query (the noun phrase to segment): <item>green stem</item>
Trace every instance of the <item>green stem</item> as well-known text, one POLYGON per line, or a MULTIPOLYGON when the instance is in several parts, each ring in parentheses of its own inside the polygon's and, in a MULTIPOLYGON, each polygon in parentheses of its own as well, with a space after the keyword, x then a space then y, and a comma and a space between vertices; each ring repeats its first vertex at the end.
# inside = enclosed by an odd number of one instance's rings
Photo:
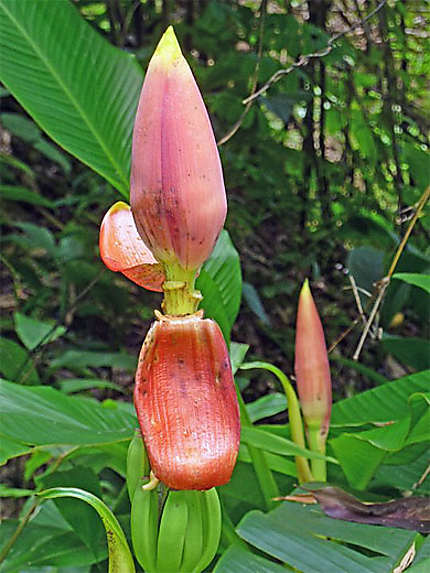
MULTIPOLYGON (((278 368, 270 363, 262 362, 253 362, 243 364, 239 367, 242 369, 262 368, 271 372, 277 377, 281 384, 287 399, 287 404, 288 410, 290 431, 292 439, 299 447, 306 448, 303 426, 299 403, 297 396, 291 383, 285 374, 278 368)), ((295 460, 298 477, 300 483, 313 481, 314 477, 309 466, 308 460, 301 456, 295 456, 295 460)))
MULTIPOLYGON (((318 452, 324 455, 326 450, 325 443, 325 439, 321 435, 321 429, 319 425, 314 427, 310 426, 308 428, 308 436, 309 448, 313 451, 318 452)), ((315 480, 325 482, 327 478, 327 473, 326 460, 318 459, 311 459, 312 472, 315 480)))
POLYGON ((5 560, 9 552, 15 543, 35 511, 40 502, 40 499, 35 499, 27 512, 19 523, 17 527, 12 535, 3 548, 0 554, 0 565, 5 560))
POLYGON ((176 264, 165 264, 164 269, 166 280, 162 286, 164 293, 164 297, 162 305, 163 312, 168 315, 183 315, 195 313, 202 298, 201 292, 195 289, 196 270, 186 270, 176 264))
POLYGON ((221 542, 226 548, 232 544, 237 544, 241 545, 246 548, 246 544, 238 535, 235 530, 235 526, 230 517, 221 498, 222 512, 222 533, 221 542))
MULTIPOLYGON (((253 465, 265 503, 267 511, 271 509, 277 504, 273 500, 274 498, 279 497, 279 490, 275 480, 266 460, 264 451, 254 446, 248 444, 247 446, 253 465)), ((242 426, 252 427, 252 423, 250 419, 244 402, 239 390, 237 390, 238 400, 240 412, 240 417, 242 426)))

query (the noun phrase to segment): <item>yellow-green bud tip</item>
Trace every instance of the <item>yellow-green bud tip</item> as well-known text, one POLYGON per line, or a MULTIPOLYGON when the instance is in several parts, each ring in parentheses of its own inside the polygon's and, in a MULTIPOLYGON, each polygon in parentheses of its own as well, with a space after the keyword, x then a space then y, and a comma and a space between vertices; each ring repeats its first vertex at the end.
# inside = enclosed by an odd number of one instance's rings
POLYGON ((172 65, 175 61, 182 57, 182 53, 173 28, 172 26, 169 26, 165 32, 160 40, 154 53, 153 57, 156 57, 161 64, 167 67, 172 65))
POLYGON ((307 280, 307 277, 303 283, 300 293, 300 296, 307 296, 311 294, 308 278, 307 280))
POLYGON ((130 206, 126 203, 122 201, 118 201, 108 210, 109 215, 113 215, 118 212, 124 210, 130 211, 130 206))

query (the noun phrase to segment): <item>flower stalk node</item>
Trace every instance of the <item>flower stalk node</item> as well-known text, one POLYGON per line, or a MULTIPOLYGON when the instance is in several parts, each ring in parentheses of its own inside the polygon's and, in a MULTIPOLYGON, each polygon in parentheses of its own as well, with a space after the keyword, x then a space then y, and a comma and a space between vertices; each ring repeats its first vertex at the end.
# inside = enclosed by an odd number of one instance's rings
POLYGON ((164 298, 162 304, 162 309, 165 314, 172 315, 177 315, 181 316, 195 313, 202 298, 200 291, 196 290, 187 283, 183 281, 165 281, 162 286, 164 294, 164 298))
POLYGON ((156 488, 160 482, 160 481, 155 475, 152 470, 150 473, 149 481, 145 484, 140 487, 144 491, 150 491, 156 488))

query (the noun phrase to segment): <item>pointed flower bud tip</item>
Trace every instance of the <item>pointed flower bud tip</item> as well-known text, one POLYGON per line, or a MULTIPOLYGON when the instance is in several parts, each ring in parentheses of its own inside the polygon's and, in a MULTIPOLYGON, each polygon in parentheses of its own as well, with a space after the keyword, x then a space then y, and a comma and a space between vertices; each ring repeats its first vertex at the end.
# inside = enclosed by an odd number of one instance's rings
POLYGON ((305 280, 299 298, 296 327, 295 358, 295 371, 300 402, 307 427, 321 427, 321 435, 327 435, 331 411, 332 395, 331 380, 328 357, 322 324, 310 290, 308 280, 305 280))
POLYGON ((166 265, 178 265, 187 270, 197 270, 209 256, 224 223, 227 208, 222 168, 211 124, 202 98, 190 68, 182 54, 172 28, 168 28, 162 38, 149 64, 141 94, 134 127, 131 174, 131 207, 138 231, 158 261, 166 265))
POLYGON ((218 325, 212 320, 202 318, 200 313, 183 317, 168 317, 160 315, 149 331, 140 354, 134 397, 137 414, 153 472, 160 480, 173 489, 193 489, 204 490, 227 483, 231 476, 238 453, 240 434, 239 411, 230 362, 226 346, 218 325))
POLYGON ((178 42, 172 26, 169 26, 163 35, 153 55, 153 59, 158 58, 160 64, 165 66, 167 68, 173 65, 175 61, 182 57, 182 53, 178 42))

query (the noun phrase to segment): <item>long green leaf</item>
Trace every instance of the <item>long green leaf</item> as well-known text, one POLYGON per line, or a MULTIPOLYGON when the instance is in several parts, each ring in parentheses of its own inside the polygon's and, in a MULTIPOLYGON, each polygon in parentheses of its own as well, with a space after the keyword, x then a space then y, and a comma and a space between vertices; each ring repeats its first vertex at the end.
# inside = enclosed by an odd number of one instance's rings
MULTIPOLYGON (((0 573, 20 573, 27 571, 37 573, 45 571, 45 567, 72 568, 68 571, 72 571, 77 567, 86 569, 92 564, 105 560, 107 556, 107 545, 97 557, 76 535, 60 513, 52 500, 46 500, 36 511, 17 537, 9 551, 4 552, 22 521, 5 519, 0 526, 0 553, 2 553, 0 569, 0 573)), ((30 509, 30 503, 26 508, 30 509)))
POLYGON ((216 320, 220 326, 227 341, 230 341, 230 332, 238 313, 241 299, 242 283, 239 255, 233 244, 227 231, 223 230, 210 257, 205 263, 196 282, 196 287, 201 290, 204 297, 201 306, 205 311, 205 315, 216 320))
POLYGON ((331 422, 336 425, 355 425, 360 423, 383 422, 398 420, 404 416, 407 408, 407 401, 409 396, 416 392, 428 391, 430 384, 430 370, 416 373, 379 386, 375 388, 334 404, 332 412, 332 418, 331 422))
MULTIPOLYGON (((251 511, 240 521, 237 531, 242 538, 255 547, 271 556, 304 573, 314 573, 318 571, 330 571, 330 573, 363 573, 361 572, 388 573, 396 565, 419 535, 415 532, 364 524, 358 524, 329 518, 323 515, 321 511, 310 507, 306 508, 297 504, 285 502, 276 509, 265 515, 258 511, 251 511), (369 557, 356 550, 356 546, 377 554, 376 558, 369 557), (355 549, 340 544, 337 541, 349 544, 355 549)), ((224 558, 221 570, 228 571, 228 563, 224 558)))
POLYGON ((71 497, 79 499, 86 502, 96 510, 103 522, 106 532, 108 542, 109 558, 109 573, 135 573, 135 569, 133 559, 124 533, 116 517, 106 505, 96 496, 84 490, 76 488, 64 488, 59 487, 45 490, 39 493, 39 496, 44 499, 67 497, 71 497))
POLYGON ((100 403, 70 396, 48 387, 24 387, 0 379, 0 434, 25 444, 36 445, 68 444, 73 445, 85 445, 110 443, 130 439, 133 435, 135 424, 134 417, 118 409, 105 408, 100 403))
POLYGON ((337 460, 333 458, 324 456, 317 452, 313 452, 307 449, 298 446, 293 442, 285 438, 278 436, 267 431, 261 430, 256 427, 242 427, 241 434, 241 441, 245 444, 259 448, 266 451, 278 454, 295 456, 300 455, 308 458, 317 459, 325 459, 333 463, 338 464, 337 460))
POLYGON ((430 274, 406 273, 395 273, 392 278, 400 280, 412 285, 416 286, 424 290, 430 294, 430 274))
POLYGON ((0 49, 2 54, 1 79, 14 96, 35 120, 56 142, 111 182, 123 195, 128 196, 128 181, 132 127, 143 73, 132 55, 127 54, 112 46, 82 19, 75 7, 67 0, 24 2, 20 0, 0 0, 0 49))
MULTIPOLYGON (((329 442, 335 453, 350 484, 357 489, 364 489, 375 474, 390 452, 397 452, 409 444, 406 440, 411 429, 411 412, 408 403, 408 397, 428 389, 430 381, 430 371, 423 371, 383 385, 340 402, 334 405, 332 414, 333 430, 332 435, 339 435, 329 442), (372 429, 365 428, 360 432, 338 434, 338 426, 356 426, 370 424, 372 429)), ((421 425, 416 428, 417 438, 421 439, 421 425)), ((416 438, 412 435, 410 444, 416 438)))

